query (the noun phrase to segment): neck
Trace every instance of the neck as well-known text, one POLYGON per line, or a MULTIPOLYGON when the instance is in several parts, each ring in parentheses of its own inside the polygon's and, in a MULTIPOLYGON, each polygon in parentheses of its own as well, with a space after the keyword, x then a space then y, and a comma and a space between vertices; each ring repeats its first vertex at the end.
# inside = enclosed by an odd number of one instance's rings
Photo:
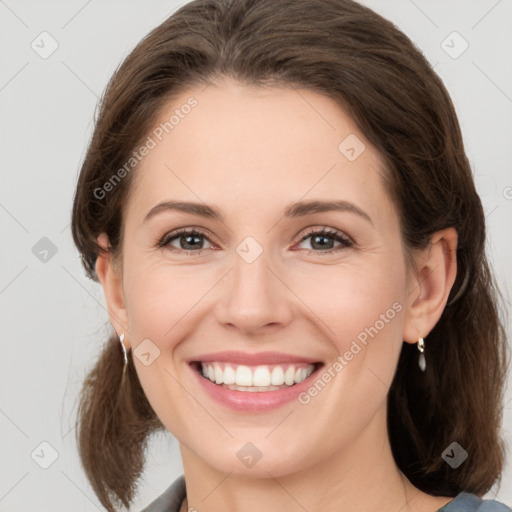
POLYGON ((377 510, 381 512, 414 510, 412 504, 423 494, 412 485, 399 470, 393 458, 386 427, 386 411, 384 407, 375 416, 365 430, 341 449, 319 463, 275 478, 272 474, 272 467, 266 470, 261 478, 238 474, 234 471, 222 472, 208 464, 200 456, 180 444, 183 461, 187 492, 187 505, 203 512, 233 512, 241 510, 253 510, 257 503, 257 509, 267 512, 280 512, 284 510, 338 510, 346 512, 366 510, 377 510))

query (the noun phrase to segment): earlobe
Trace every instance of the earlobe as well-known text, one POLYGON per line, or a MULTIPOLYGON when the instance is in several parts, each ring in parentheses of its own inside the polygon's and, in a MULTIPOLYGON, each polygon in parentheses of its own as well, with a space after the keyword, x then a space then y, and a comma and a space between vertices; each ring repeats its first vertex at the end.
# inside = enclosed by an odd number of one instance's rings
POLYGON ((457 270, 457 262, 456 255, 458 235, 455 229, 451 227, 435 233, 431 238, 431 244, 416 258, 417 272, 414 278, 410 282, 407 299, 407 310, 404 322, 403 340, 410 343, 416 343, 420 337, 426 337, 440 319, 445 307, 452 287, 455 281, 457 270))
MULTIPOLYGON (((122 277, 114 266, 109 248, 109 241, 106 233, 101 233, 97 239, 98 243, 102 248, 97 257, 95 268, 100 282, 102 286, 111 324, 119 336, 128 331, 127 316, 122 285, 122 277)), ((129 341, 125 340, 125 346, 129 349, 129 341)))

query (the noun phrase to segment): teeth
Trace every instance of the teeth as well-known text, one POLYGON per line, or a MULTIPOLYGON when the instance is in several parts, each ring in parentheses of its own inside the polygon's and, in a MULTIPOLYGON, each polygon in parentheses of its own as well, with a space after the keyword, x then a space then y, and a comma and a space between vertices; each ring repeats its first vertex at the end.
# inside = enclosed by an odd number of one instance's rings
POLYGON ((258 366, 254 372, 252 378, 252 386, 270 386, 271 382, 271 376, 268 367, 264 366, 258 366))
POLYGON ((247 391, 269 391, 291 386, 301 382, 310 376, 314 369, 314 365, 295 364, 275 365, 262 365, 254 367, 215 362, 209 363, 201 363, 201 370, 204 377, 219 385, 224 385, 232 389, 247 391))
POLYGON ((289 387, 285 385, 281 386, 245 386, 229 385, 228 388, 234 390, 249 392, 262 392, 271 391, 287 387, 289 387))
POLYGON ((215 363, 214 368, 215 381, 217 384, 221 384, 225 381, 223 379, 224 377, 222 369, 217 365, 215 363))
POLYGON ((272 369, 271 380, 271 384, 276 386, 283 385, 285 381, 285 377, 283 369, 281 366, 275 366, 273 370, 272 369))
POLYGON ((294 366, 290 366, 286 371, 284 374, 285 384, 289 385, 293 385, 294 383, 295 370, 294 366))
POLYGON ((223 381, 224 379, 224 384, 229 385, 235 384, 235 373, 234 369, 230 366, 226 366, 224 369, 224 374, 223 381))
POLYGON ((253 378, 252 373, 249 367, 241 365, 237 369, 235 375, 235 381, 236 385, 241 386, 253 386, 253 378))

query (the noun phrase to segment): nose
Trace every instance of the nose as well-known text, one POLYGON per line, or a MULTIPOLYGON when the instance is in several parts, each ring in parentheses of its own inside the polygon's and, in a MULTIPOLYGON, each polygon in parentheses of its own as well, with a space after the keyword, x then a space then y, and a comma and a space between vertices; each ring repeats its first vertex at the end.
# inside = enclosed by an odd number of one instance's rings
POLYGON ((250 263, 236 253, 233 259, 233 269, 224 277, 221 289, 221 296, 216 306, 216 313, 218 321, 226 327, 238 330, 240 334, 248 336, 266 333, 270 330, 282 328, 290 322, 292 317, 292 302, 293 293, 287 288, 284 276, 280 275, 279 266, 271 262, 264 250, 261 255, 250 263))

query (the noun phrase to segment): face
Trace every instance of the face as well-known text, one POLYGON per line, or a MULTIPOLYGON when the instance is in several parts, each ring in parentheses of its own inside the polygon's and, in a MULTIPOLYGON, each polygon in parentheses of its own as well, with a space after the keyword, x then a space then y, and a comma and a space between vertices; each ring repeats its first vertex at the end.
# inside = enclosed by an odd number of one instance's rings
POLYGON ((371 424, 374 433, 385 435, 386 398, 402 346, 408 299, 408 280, 397 212, 382 183, 383 164, 378 153, 341 108, 329 98, 310 91, 287 88, 256 88, 225 81, 206 87, 192 88, 166 107, 154 126, 164 123, 192 97, 198 102, 160 139, 152 134, 155 143, 137 169, 125 212, 121 281, 122 306, 115 313, 123 320, 141 384, 157 416, 187 450, 212 467, 225 472, 276 477, 317 464, 354 443, 371 424), (168 202, 197 203, 218 215, 206 215, 199 208, 187 210, 156 206, 168 202), (338 202, 339 209, 306 206, 312 202, 338 202), (253 468, 244 463, 246 455, 262 457, 253 468))

